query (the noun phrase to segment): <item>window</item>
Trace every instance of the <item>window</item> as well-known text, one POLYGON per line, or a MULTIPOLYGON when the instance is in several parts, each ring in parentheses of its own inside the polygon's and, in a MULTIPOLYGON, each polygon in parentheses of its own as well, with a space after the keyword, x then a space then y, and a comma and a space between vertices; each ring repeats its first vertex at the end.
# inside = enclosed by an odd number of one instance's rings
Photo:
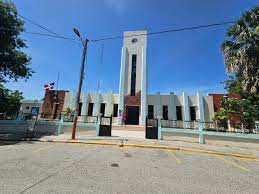
POLYGON ((118 115, 118 104, 114 104, 113 107, 113 117, 117 117, 118 115))
POLYGON ((94 104, 93 103, 89 103, 88 108, 88 116, 92 116, 93 114, 93 108, 94 104))
POLYGON ((168 120, 168 106, 163 106, 163 120, 168 120))
POLYGON ((182 107, 180 106, 176 106, 176 112, 177 120, 182 120, 182 107))
POLYGON ((26 109, 28 110, 29 108, 27 105, 26 109))
POLYGON ((149 119, 153 119, 154 117, 154 106, 152 105, 148 105, 148 117, 149 119))
POLYGON ((100 110, 101 115, 102 113, 102 116, 105 116, 105 103, 101 103, 100 110))
POLYGON ((196 108, 193 106, 191 106, 190 109, 190 113, 191 121, 196 121, 196 108))
POLYGON ((130 95, 133 96, 135 96, 136 90, 136 68, 137 60, 137 56, 138 55, 134 54, 132 56, 132 63, 131 78, 131 91, 130 95))
POLYGON ((82 106, 82 102, 79 103, 78 112, 78 116, 81 116, 82 106))

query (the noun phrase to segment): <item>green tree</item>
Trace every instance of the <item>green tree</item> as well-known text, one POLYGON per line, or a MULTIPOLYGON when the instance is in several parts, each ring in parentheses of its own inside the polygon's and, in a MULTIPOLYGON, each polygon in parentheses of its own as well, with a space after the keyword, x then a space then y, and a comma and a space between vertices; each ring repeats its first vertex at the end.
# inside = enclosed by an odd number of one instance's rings
POLYGON ((20 78, 29 78, 33 72, 29 66, 31 59, 21 50, 26 47, 25 41, 18 36, 24 31, 24 22, 18 18, 16 8, 14 4, 9 2, 4 2, 0 0, 0 83, 6 82, 10 80, 16 80, 20 78))
MULTIPOLYGON (((242 110, 242 114, 243 122, 250 123, 254 122, 255 120, 259 120, 259 5, 249 11, 245 12, 235 24, 228 29, 227 34, 228 39, 221 46, 224 56, 226 67, 230 73, 229 80, 225 80, 225 89, 230 93, 235 93, 240 95, 242 99, 239 103, 242 110)), ((223 107, 228 106, 223 103, 223 107)))
POLYGON ((249 11, 245 12, 237 22, 232 26, 228 29, 227 34, 228 39, 222 45, 222 49, 227 69, 231 72, 234 72, 234 76, 235 80, 237 80, 236 84, 240 84, 242 91, 250 93, 259 93, 259 5, 249 11))
POLYGON ((22 94, 18 91, 11 91, 4 88, 3 84, 12 81, 16 81, 19 79, 28 79, 32 75, 33 71, 29 66, 30 64, 31 58, 22 51, 26 46, 25 40, 21 39, 19 36, 24 30, 24 22, 20 19, 18 17, 17 11, 15 5, 9 1, 0 0, 0 113, 1 113, 9 117, 16 115, 20 107, 20 101, 22 98, 22 94))
POLYGON ((0 114, 1 112, 0 118, 4 119, 7 118, 12 118, 16 117, 20 108, 21 104, 21 100, 23 99, 22 95, 23 94, 18 91, 12 91, 4 88, 0 88, 0 114))

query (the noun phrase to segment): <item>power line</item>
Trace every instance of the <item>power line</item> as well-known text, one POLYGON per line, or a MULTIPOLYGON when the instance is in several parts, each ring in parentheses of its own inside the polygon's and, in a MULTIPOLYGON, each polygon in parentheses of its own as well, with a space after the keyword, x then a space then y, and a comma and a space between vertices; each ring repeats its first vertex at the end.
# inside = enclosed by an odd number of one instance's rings
MULTIPOLYGON (((48 34, 36 32, 33 32, 24 30, 23 32, 22 30, 22 33, 26 33, 29 34, 42 36, 56 38, 60 39, 71 40, 75 41, 75 39, 65 38, 67 37, 62 37, 55 35, 48 34)), ((10 31, 14 29, 0 27, 0 30, 7 30, 10 31)))
MULTIPOLYGON (((104 38, 96 39, 89 40, 92 42, 96 42, 109 40, 122 39, 125 37, 134 37, 148 35, 154 35, 168 33, 184 31, 199 29, 208 28, 217 26, 221 26, 234 23, 237 21, 226 21, 228 22, 216 23, 204 25, 199 25, 188 27, 181 28, 168 30, 152 32, 140 34, 125 36, 116 36, 104 38)), ((56 33, 37 23, 15 12, 16 14, 25 20, 42 29, 52 34, 46 34, 35 32, 22 31, 25 33, 36 35, 45 36, 56 38, 60 38, 68 40, 76 41, 76 39, 65 37, 56 33)), ((8 7, 1 4, 0 5, 8 9, 14 13, 14 11, 8 7)))
MULTIPOLYGON (((28 22, 48 32, 54 35, 53 37, 57 37, 55 38, 59 37, 67 40, 71 40, 75 41, 75 39, 71 38, 65 37, 51 30, 50 30, 43 26, 23 16, 17 12, 14 11, 9 7, 2 4, 0 4, 3 7, 16 14, 20 17, 27 21, 28 22)), ((29 32, 32 34, 39 34, 43 35, 43 34, 39 33, 29 32)), ((50 36, 51 38, 51 35, 44 35, 45 36, 50 36)))
POLYGON ((153 35, 167 33, 177 32, 184 31, 192 30, 197 29, 207 28, 216 26, 220 26, 224 25, 231 24, 235 23, 235 21, 228 21, 230 22, 214 23, 215 24, 200 25, 189 27, 182 28, 176 29, 167 30, 163 31, 152 32, 139 34, 126 36, 119 36, 111 37, 96 39, 90 40, 94 42, 104 41, 108 40, 121 39, 125 37, 134 37, 148 35, 153 35))

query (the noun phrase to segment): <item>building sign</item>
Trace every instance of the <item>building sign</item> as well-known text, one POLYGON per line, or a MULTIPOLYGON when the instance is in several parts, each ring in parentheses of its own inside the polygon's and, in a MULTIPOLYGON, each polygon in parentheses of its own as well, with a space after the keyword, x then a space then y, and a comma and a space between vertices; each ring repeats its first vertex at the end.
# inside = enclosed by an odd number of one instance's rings
POLYGON ((36 116, 39 114, 39 107, 32 107, 31 110, 31 115, 36 116))

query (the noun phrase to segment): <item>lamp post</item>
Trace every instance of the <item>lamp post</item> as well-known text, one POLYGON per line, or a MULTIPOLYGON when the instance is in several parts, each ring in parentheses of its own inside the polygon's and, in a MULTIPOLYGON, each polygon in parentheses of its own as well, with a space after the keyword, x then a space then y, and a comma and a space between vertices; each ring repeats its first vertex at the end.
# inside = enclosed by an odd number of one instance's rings
POLYGON ((87 43, 90 41, 87 39, 83 40, 81 36, 80 35, 79 31, 75 28, 74 27, 74 32, 80 39, 82 43, 83 47, 82 59, 81 64, 80 70, 79 83, 77 92, 76 97, 76 101, 74 114, 73 123, 72 135, 72 139, 75 139, 76 131, 78 117, 79 101, 80 103, 81 90, 84 77, 84 68, 86 56, 87 47, 87 43))

